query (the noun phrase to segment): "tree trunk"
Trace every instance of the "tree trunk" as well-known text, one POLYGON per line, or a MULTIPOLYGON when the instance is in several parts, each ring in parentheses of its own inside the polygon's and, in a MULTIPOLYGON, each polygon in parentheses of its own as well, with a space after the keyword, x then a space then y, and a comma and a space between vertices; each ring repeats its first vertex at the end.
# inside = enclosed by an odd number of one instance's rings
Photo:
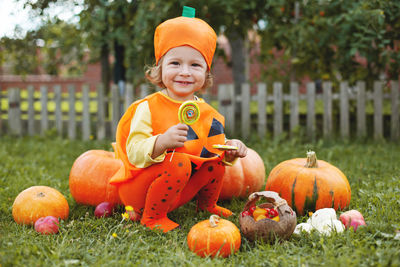
POLYGON ((123 63, 125 51, 125 47, 122 45, 116 40, 114 40, 114 53, 115 57, 114 72, 114 83, 118 85, 119 81, 125 81, 125 77, 126 69, 123 63))
MULTIPOLYGON (((103 90, 105 98, 104 98, 106 103, 105 104, 106 108, 108 105, 108 100, 107 100, 110 93, 110 79, 111 81, 110 72, 109 51, 109 47, 107 43, 104 43, 101 47, 100 57, 101 67, 101 76, 103 88, 103 90)), ((105 116, 108 117, 109 115, 109 110, 107 107, 105 111, 106 112, 105 116)))
MULTIPOLYGON (((120 98, 123 98, 125 95, 125 77, 126 69, 123 63, 125 51, 125 47, 123 45, 119 44, 118 40, 114 40, 114 54, 115 58, 114 71, 114 83, 117 84, 119 91, 120 98)), ((120 105, 120 115, 121 117, 124 112, 124 107, 121 102, 120 105)))
MULTIPOLYGON (((231 48, 232 73, 234 82, 235 94, 236 96, 241 95, 241 85, 247 81, 246 68, 246 61, 247 63, 246 57, 245 38, 237 31, 234 30, 227 33, 227 37, 228 37, 231 48)), ((240 103, 236 101, 235 110, 235 117, 237 117, 240 112, 240 103)))

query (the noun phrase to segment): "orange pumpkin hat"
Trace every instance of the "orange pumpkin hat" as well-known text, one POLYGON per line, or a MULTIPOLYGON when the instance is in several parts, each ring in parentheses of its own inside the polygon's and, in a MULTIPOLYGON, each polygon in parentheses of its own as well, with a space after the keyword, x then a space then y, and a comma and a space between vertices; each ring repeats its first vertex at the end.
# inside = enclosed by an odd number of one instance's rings
POLYGON ((192 47, 201 53, 206 61, 209 70, 211 68, 212 60, 215 50, 217 37, 215 31, 204 21, 194 17, 195 13, 195 9, 184 6, 182 16, 167 20, 159 25, 156 29, 154 37, 154 44, 156 63, 157 64, 162 56, 167 53, 171 49, 180 46, 187 45, 192 47))

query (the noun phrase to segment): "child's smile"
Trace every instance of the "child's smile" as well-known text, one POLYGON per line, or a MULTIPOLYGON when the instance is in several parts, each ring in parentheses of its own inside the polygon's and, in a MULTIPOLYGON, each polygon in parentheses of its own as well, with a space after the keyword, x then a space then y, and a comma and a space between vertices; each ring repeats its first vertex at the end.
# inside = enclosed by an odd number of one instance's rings
POLYGON ((177 83, 184 86, 191 84, 193 84, 193 82, 183 81, 176 81, 176 83, 177 83))

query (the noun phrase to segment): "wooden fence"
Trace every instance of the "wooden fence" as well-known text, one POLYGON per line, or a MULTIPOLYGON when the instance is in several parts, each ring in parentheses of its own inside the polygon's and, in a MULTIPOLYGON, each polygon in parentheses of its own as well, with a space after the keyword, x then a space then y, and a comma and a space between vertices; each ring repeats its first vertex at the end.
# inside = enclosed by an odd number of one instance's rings
MULTIPOLYGON (((229 137, 238 136, 246 140, 255 131, 260 138, 271 136, 280 136, 285 132, 290 133, 302 128, 310 139, 321 137, 328 138, 338 135, 345 138, 352 137, 366 137, 400 139, 399 98, 399 83, 393 80, 387 88, 382 81, 375 81, 371 90, 367 90, 364 82, 360 81, 354 86, 350 87, 347 82, 340 83, 338 93, 333 93, 332 83, 328 82, 323 83, 321 93, 317 93, 314 82, 307 84, 306 93, 300 93, 298 83, 291 83, 289 88, 284 88, 281 82, 274 82, 271 89, 264 83, 257 84, 255 93, 251 94, 250 84, 243 84, 241 96, 235 95, 232 84, 220 85, 216 99, 212 96, 204 95, 205 101, 211 101, 226 118, 226 130, 229 137), (235 108, 239 108, 240 112, 235 112, 235 108), (235 117, 235 113, 241 115, 235 117)), ((103 96, 103 91, 99 85, 97 92, 91 93, 88 86, 82 86, 79 91, 72 85, 68 86, 68 92, 62 92, 60 85, 49 89, 45 86, 40 86, 40 93, 34 91, 33 86, 29 86, 24 90, 17 88, 11 88, 0 94, 0 134, 20 135, 44 135, 50 128, 55 128, 60 136, 67 137, 71 139, 80 138, 85 140, 92 139, 114 139, 117 125, 123 111, 135 100, 143 97, 149 93, 149 89, 146 85, 142 85, 136 96, 132 86, 128 84, 124 90, 124 95, 120 96, 119 89, 113 85, 110 97, 103 96)))

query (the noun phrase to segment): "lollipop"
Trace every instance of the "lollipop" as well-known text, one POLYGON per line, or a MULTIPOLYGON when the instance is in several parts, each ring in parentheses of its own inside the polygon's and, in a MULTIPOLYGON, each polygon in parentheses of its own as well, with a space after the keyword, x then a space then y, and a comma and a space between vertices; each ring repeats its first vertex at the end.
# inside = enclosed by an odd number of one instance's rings
POLYGON ((198 105, 193 101, 184 101, 186 102, 182 103, 179 109, 178 113, 178 117, 180 122, 188 125, 191 125, 198 121, 200 117, 200 110, 198 105))
MULTIPOLYGON (((185 124, 187 125, 191 125, 198 121, 200 117, 200 109, 196 102, 188 100, 181 104, 178 111, 178 118, 180 122, 185 124)), ((175 151, 175 149, 174 149, 171 156, 170 160, 171 162, 175 151)))

